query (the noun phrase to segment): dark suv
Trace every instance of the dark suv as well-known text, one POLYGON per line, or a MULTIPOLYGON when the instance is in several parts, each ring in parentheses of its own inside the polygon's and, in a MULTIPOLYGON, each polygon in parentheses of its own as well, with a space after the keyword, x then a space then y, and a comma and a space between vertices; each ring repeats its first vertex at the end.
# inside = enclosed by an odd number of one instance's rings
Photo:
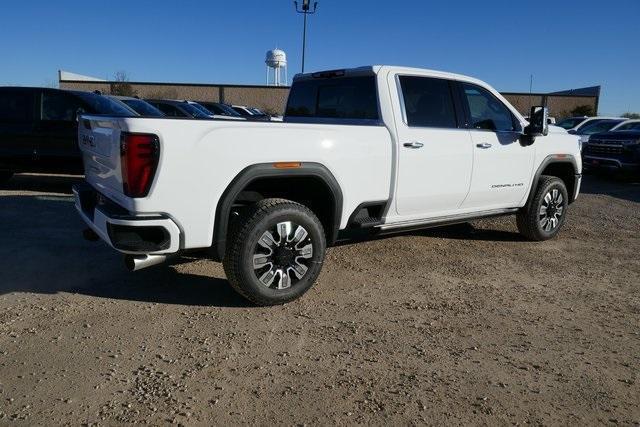
POLYGON ((612 171, 628 172, 640 174, 640 126, 625 127, 625 130, 618 130, 602 133, 592 135, 589 141, 584 145, 583 156, 583 163, 586 169, 604 169, 612 171))
POLYGON ((15 172, 76 173, 83 173, 81 154, 77 141, 77 113, 103 114, 121 116, 131 116, 132 112, 107 97, 93 93, 45 88, 7 87, 0 87, 0 183, 8 180, 15 172))

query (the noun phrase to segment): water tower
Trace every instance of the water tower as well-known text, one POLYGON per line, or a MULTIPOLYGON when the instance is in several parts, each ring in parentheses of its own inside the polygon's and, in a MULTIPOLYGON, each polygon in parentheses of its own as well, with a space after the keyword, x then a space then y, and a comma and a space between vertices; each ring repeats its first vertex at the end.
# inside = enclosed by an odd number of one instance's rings
POLYGON ((277 48, 269 51, 266 54, 266 81, 267 85, 273 85, 278 86, 287 85, 287 61, 285 52, 277 48))

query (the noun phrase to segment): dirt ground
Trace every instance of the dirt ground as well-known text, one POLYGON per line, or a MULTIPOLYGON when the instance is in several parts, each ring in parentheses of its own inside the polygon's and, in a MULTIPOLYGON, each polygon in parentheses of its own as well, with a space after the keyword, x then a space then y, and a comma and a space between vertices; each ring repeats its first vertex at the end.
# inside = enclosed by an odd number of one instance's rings
POLYGON ((24 425, 163 423, 194 425, 227 424, 446 424, 640 424, 640 184, 587 176, 580 199, 570 209, 570 218, 558 239, 540 244, 521 241, 511 217, 479 221, 469 226, 430 230, 331 248, 318 283, 303 299, 278 308, 251 308, 229 288, 220 265, 206 260, 186 259, 134 273, 125 272, 121 257, 101 243, 82 241, 82 224, 74 210, 69 191, 74 178, 22 175, 0 191, 0 425, 15 421, 24 425))

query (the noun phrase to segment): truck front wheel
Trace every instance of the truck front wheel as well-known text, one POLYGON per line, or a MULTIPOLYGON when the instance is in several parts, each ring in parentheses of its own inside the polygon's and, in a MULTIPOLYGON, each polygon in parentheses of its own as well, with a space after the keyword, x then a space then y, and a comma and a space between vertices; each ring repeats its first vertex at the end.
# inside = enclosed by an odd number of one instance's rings
POLYGON ((258 305, 274 305, 286 303, 300 297, 313 286, 320 272, 325 257, 326 245, 325 235, 322 225, 314 213, 306 207, 298 203, 283 199, 265 199, 253 205, 232 222, 227 241, 225 257, 223 263, 227 278, 234 289, 246 298, 258 305))
POLYGON ((566 218, 568 203, 568 193, 564 182, 559 178, 552 176, 542 176, 539 181, 538 186, 530 203, 518 212, 517 217, 517 224, 519 232, 529 240, 538 241, 548 240, 555 237, 564 223, 566 218))

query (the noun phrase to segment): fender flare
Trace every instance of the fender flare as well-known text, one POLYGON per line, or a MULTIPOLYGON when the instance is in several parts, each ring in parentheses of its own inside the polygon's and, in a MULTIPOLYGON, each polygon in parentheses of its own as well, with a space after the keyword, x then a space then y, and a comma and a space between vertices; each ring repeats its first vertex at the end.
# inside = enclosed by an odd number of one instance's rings
MULTIPOLYGON (((574 156, 569 154, 550 154, 541 162, 534 175, 525 206, 525 208, 529 206, 535 194, 535 190, 537 189, 538 183, 543 171, 545 170, 548 165, 561 163, 573 165, 574 175, 580 175, 577 162, 574 156)), ((573 201, 572 199, 569 203, 573 201)))
POLYGON ((333 226, 331 230, 327 230, 328 245, 332 244, 337 238, 342 216, 343 196, 340 186, 332 173, 323 164, 312 162, 302 162, 298 168, 284 169, 275 168, 273 163, 263 163, 251 165, 239 172, 226 188, 219 200, 216 207, 212 246, 214 259, 223 260, 226 249, 226 241, 228 230, 228 219, 230 215, 233 202, 242 191, 250 184, 258 179, 275 177, 279 178, 294 177, 311 177, 319 179, 328 187, 332 194, 334 203, 333 226))

